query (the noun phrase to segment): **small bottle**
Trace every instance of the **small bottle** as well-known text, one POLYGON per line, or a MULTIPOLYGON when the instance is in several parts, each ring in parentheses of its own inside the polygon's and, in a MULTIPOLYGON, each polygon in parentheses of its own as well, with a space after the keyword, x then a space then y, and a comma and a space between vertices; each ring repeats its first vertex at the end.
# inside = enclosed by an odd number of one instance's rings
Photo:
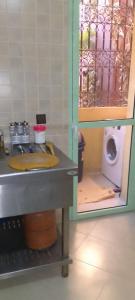
POLYGON ((37 144, 41 144, 45 143, 45 131, 47 130, 47 126, 46 126, 43 124, 35 124, 37 125, 33 126, 33 128, 35 136, 35 143, 37 144))
POLYGON ((0 128, 0 154, 3 153, 4 153, 4 135, 2 130, 0 128))
POLYGON ((28 122, 24 121, 23 124, 23 132, 22 139, 22 143, 26 143, 25 144, 30 142, 30 128, 28 122))
POLYGON ((23 133, 23 123, 22 122, 18 122, 16 126, 17 128, 17 133, 18 135, 22 135, 23 133))
POLYGON ((10 133, 11 142, 12 144, 16 144, 20 143, 19 136, 17 132, 17 124, 19 123, 13 122, 15 123, 10 123, 9 129, 10 133))
POLYGON ((14 134, 15 136, 15 123, 10 123, 9 128, 11 138, 14 134))

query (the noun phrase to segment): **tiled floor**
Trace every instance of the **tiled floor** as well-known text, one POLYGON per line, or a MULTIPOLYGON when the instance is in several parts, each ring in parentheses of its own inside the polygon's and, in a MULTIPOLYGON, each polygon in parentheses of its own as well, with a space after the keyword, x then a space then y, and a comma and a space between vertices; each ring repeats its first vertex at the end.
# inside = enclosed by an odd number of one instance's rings
POLYGON ((72 222, 70 226, 70 243, 71 255, 73 259, 73 263, 70 268, 70 273, 69 277, 65 279, 61 278, 59 269, 52 268, 36 274, 0 282, 0 299, 5 300, 39 300, 43 299, 48 300, 102 300, 135 300, 135 217, 135 213, 128 213, 119 215, 78 222, 72 222))

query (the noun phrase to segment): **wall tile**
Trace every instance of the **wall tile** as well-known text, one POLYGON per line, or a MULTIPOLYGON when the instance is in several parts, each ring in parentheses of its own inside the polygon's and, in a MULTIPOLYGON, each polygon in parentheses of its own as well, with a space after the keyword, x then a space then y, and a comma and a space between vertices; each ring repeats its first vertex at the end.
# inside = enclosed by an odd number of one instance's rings
POLYGON ((8 26, 8 18, 7 13, 3 12, 4 13, 0 12, 0 27, 4 27, 3 28, 8 26))
POLYGON ((22 26, 22 14, 21 13, 11 12, 13 13, 9 13, 8 16, 8 25, 11 29, 11 27, 16 27, 17 28, 22 26))
POLYGON ((11 113, 11 101, 10 100, 8 101, 9 100, 5 101, 4 100, 2 101, 1 99, 0 104, 0 111, 4 113, 11 113))
POLYGON ((49 69, 51 65, 51 64, 50 60, 46 58, 44 59, 40 59, 39 57, 38 64, 38 68, 39 72, 44 72, 42 73, 47 72, 47 74, 49 69))
POLYGON ((22 9, 23 13, 30 14, 36 13, 36 0, 21 0, 22 2, 22 9))
POLYGON ((54 85, 63 84, 63 76, 62 72, 58 71, 57 71, 53 69, 53 71, 51 73, 51 81, 52 87, 54 85))
POLYGON ((53 88, 51 90, 51 96, 54 102, 54 99, 63 99, 63 94, 64 96, 62 85, 61 87, 61 83, 60 85, 53 85, 53 88))
POLYGON ((50 59, 56 54, 54 53, 53 53, 51 45, 47 44, 38 44, 37 47, 37 51, 38 59, 41 58, 39 59, 45 58, 43 59, 47 58, 50 59))
POLYGON ((24 85, 24 72, 23 74, 22 70, 19 72, 18 72, 11 70, 10 74, 9 72, 10 80, 11 85, 18 85, 16 86, 20 85, 24 85))
POLYGON ((0 40, 0 56, 7 56, 8 54, 8 42, 1 42, 0 40))
POLYGON ((25 72, 25 85, 28 86, 26 85, 31 86, 37 86, 38 84, 37 73, 35 72, 25 72))
POLYGON ((42 44, 46 44, 46 45, 50 44, 51 38, 51 34, 50 29, 49 31, 46 27, 46 29, 42 28, 37 28, 37 34, 36 39, 37 43, 42 44))
POLYGON ((10 79, 9 72, 5 71, 1 71, 0 74, 0 86, 3 85, 10 85, 11 81, 10 83, 10 79))
POLYGON ((31 130, 30 134, 32 137, 31 141, 35 140, 34 139, 34 136, 32 130, 32 124, 33 126, 36 122, 35 112, 33 111, 29 112, 31 111, 26 111, 25 114, 24 120, 28 120, 31 126, 31 130))
POLYGON ((0 102, 5 99, 6 101, 6 99, 10 99, 12 94, 12 90, 11 85, 1 85, 0 88, 0 102))
POLYGON ((39 103, 39 111, 45 113, 43 112, 48 113, 50 110, 50 101, 45 99, 43 101, 42 99, 39 103))
POLYGON ((9 60, 9 64, 10 70, 18 72, 23 70, 23 61, 22 57, 10 57, 9 60))
POLYGON ((1 41, 4 42, 8 41, 8 29, 5 27, 0 27, 0 43, 1 41))
POLYGON ((26 13, 22 14, 22 27, 31 28, 33 29, 35 27, 35 23, 36 17, 35 19, 35 14, 29 14, 31 13, 27 14, 24 14, 26 13))
POLYGON ((36 73, 37 71, 37 63, 36 58, 32 57, 24 57, 24 68, 25 72, 31 72, 36 73))
POLYGON ((64 42, 64 33, 62 29, 62 28, 58 30, 56 30, 58 29, 54 27, 51 31, 50 34, 50 42, 55 48, 55 45, 62 45, 64 44, 63 40, 64 42))
POLYGON ((21 56, 23 56, 23 47, 22 43, 14 42, 9 42, 8 53, 9 57, 13 57, 17 58, 21 56))
POLYGON ((62 29, 63 19, 63 15, 57 14, 59 15, 55 14, 53 16, 52 14, 51 23, 51 28, 52 30, 56 28, 57 30, 61 30, 62 29))
POLYGON ((50 16, 47 12, 46 14, 38 14, 37 17, 37 27, 40 28, 49 28, 51 24, 50 25, 51 19, 50 21, 50 16))
POLYGON ((0 115, 1 127, 6 128, 7 128, 7 123, 8 125, 11 121, 12 123, 12 117, 10 112, 0 112, 0 115))
POLYGON ((22 100, 20 99, 16 100, 13 100, 12 103, 12 107, 15 113, 16 111, 16 113, 19 112, 20 114, 20 111, 25 111, 25 102, 24 102, 22 98, 22 100))
POLYGON ((37 105, 37 98, 31 97, 33 98, 27 98, 26 106, 27 110, 27 111, 33 113, 31 112, 35 112, 36 115, 36 113, 38 108, 37 105))
POLYGON ((41 0, 37 0, 37 12, 42 14, 43 13, 47 13, 45 14, 50 13, 51 6, 50 5, 50 0, 45 0, 47 1, 41 0))
POLYGON ((21 0, 15 1, 17 0, 7 0, 7 8, 9 13, 14 12, 21 12, 22 10, 22 5, 23 1, 21 0))
POLYGON ((33 98, 37 100, 37 95, 38 93, 37 86, 33 85, 35 86, 33 86, 27 84, 25 88, 26 96, 27 99, 33 99, 33 98))
POLYGON ((35 43, 35 36, 36 38, 35 33, 35 28, 23 28, 23 43, 35 43))
POLYGON ((39 70, 38 77, 38 82, 39 86, 42 86, 50 84, 50 71, 45 70, 44 72, 40 72, 39 70))
MULTIPOLYGON (((61 58, 61 60, 63 56, 64 57, 63 53, 65 53, 65 50, 63 45, 59 44, 56 44, 54 47, 54 44, 51 44, 50 47, 50 54, 52 58, 56 57, 57 58, 61 58)), ((64 61, 62 64, 63 66, 64 61)))
POLYGON ((20 110, 16 111, 15 109, 13 112, 13 115, 12 120, 16 120, 17 122, 26 120, 26 111, 23 111, 23 109, 20 113, 20 110))
POLYGON ((8 31, 8 38, 9 42, 14 42, 15 43, 22 42, 22 28, 21 27, 19 28, 14 28, 9 26, 8 31))
POLYGON ((8 56, 4 56, 0 55, 0 72, 3 71, 7 71, 9 68, 9 60, 8 56))
POLYGON ((50 85, 45 85, 43 86, 39 86, 39 91, 38 89, 39 96, 39 100, 43 101, 46 100, 50 101, 51 97, 51 90, 52 90, 50 85))
POLYGON ((25 93, 24 86, 22 85, 12 85, 11 94, 11 96, 10 96, 13 100, 17 100, 24 101, 25 99, 25 93))
POLYGON ((0 11, 2 12, 6 11, 7 7, 7 1, 5 0, 0 0, 0 11))
POLYGON ((24 57, 31 57, 31 58, 35 57, 36 59, 36 51, 37 47, 35 43, 23 43, 23 49, 22 49, 24 57))
POLYGON ((52 15, 54 16, 55 15, 59 16, 63 16, 64 3, 65 2, 60 0, 54 1, 56 0, 50 0, 51 6, 52 15))
POLYGON ((68 129, 67 131, 68 117, 67 111, 68 105, 68 78, 67 74, 68 66, 68 19, 67 8, 68 0, 0 0, 0 127, 4 128, 4 132, 7 140, 9 138, 8 131, 8 123, 12 121, 17 121, 27 119, 31 125, 36 122, 35 115, 43 112, 47 114, 48 132, 48 138, 52 139, 59 146, 66 152, 67 146, 67 139, 68 129))

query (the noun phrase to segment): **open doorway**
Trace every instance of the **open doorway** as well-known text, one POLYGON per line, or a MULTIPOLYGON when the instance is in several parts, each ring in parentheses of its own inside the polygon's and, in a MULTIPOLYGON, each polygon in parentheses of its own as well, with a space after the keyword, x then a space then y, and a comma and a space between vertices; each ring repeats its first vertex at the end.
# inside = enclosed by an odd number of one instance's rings
POLYGON ((135 79, 135 2, 132 0, 80 0, 79 3, 74 0, 74 5, 72 45, 72 66, 73 74, 71 87, 72 91, 72 156, 77 162, 77 147, 78 145, 79 178, 79 182, 74 181, 75 193, 75 198, 73 210, 73 218, 83 219, 88 216, 95 216, 112 213, 120 211, 126 211, 135 207, 133 182, 132 177, 134 165, 134 121, 135 117, 134 113, 135 79), (77 128, 79 133, 77 142, 77 128), (133 130, 133 144, 131 140, 133 130), (108 143, 104 140, 108 136, 108 143), (78 15, 78 4, 80 13, 78 15), (76 199, 76 190, 77 192, 77 202, 76 199))
POLYGON ((79 131, 78 139, 78 166, 79 164, 78 191, 77 210, 79 213, 102 209, 128 205, 127 204, 128 180, 129 168, 130 154, 131 136, 132 130, 131 126, 113 126, 115 127, 97 128, 84 128, 79 131))

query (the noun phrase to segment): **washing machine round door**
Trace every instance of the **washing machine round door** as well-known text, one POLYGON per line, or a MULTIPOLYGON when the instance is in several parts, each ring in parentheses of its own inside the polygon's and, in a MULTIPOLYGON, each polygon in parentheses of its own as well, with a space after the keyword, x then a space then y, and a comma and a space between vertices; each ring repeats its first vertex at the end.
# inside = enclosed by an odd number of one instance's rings
POLYGON ((119 153, 119 146, 117 138, 113 135, 109 135, 111 136, 108 136, 106 140, 105 151, 105 157, 108 163, 112 165, 116 163, 118 159, 119 153))

